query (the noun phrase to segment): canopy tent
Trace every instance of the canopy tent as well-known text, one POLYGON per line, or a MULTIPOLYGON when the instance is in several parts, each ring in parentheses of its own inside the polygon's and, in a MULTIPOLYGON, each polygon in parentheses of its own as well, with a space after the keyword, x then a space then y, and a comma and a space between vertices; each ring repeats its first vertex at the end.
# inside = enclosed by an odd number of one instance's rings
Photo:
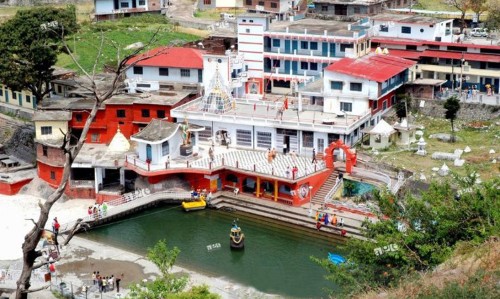
POLYGON ((392 134, 394 134, 396 131, 392 126, 382 119, 375 127, 368 132, 369 135, 370 133, 370 146, 374 149, 378 149, 385 148, 389 146, 391 142, 390 138, 392 134))

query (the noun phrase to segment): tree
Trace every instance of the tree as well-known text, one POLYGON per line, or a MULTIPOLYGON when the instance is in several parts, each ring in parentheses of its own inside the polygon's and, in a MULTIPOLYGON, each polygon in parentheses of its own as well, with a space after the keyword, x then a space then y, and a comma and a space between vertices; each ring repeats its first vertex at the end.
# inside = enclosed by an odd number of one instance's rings
MULTIPOLYGON (((73 55, 65 41, 66 23, 60 23, 56 20, 45 19, 49 25, 41 27, 51 33, 40 31, 41 37, 33 36, 37 44, 62 43, 63 47, 78 66, 83 74, 84 80, 78 83, 80 87, 90 92, 93 104, 79 138, 75 144, 70 143, 71 136, 70 132, 64 135, 64 141, 60 148, 64 151, 65 161, 60 185, 48 197, 44 204, 39 203, 40 213, 33 228, 27 233, 22 247, 23 255, 23 267, 20 277, 17 282, 16 299, 27 299, 29 293, 42 289, 30 289, 32 271, 48 264, 47 260, 36 261, 42 254, 37 248, 43 230, 47 222, 49 213, 53 205, 63 194, 69 179, 72 163, 79 153, 86 139, 90 126, 96 115, 98 110, 102 108, 107 100, 121 92, 120 87, 126 70, 144 60, 167 52, 169 47, 165 47, 151 55, 149 51, 139 55, 144 49, 156 43, 158 35, 162 28, 158 29, 144 46, 126 50, 123 58, 118 60, 112 73, 113 75, 109 85, 105 86, 96 84, 96 67, 102 58, 102 51, 105 44, 103 34, 101 34, 101 43, 92 72, 88 72, 79 65, 77 60, 73 55), (137 56, 133 63, 128 63, 131 58, 137 56)), ((67 232, 67 237, 62 245, 67 245, 73 236, 81 227, 83 219, 78 219, 74 225, 67 232)), ((32 26, 23 20, 23 16, 31 20, 31 13, 18 15, 20 26, 32 26)), ((28 55, 24 59, 22 64, 29 65, 35 64, 38 58, 28 55)), ((6 30, 1 28, 2 38, 6 41, 6 30)), ((47 66, 46 70, 50 70, 53 64, 47 66)), ((46 94, 45 90, 40 95, 46 94)), ((14 59, 19 60, 16 55, 14 59)), ((59 16, 54 13, 54 17, 59 16)), ((39 100, 43 102, 43 97, 39 100)))
MULTIPOLYGON (((498 236, 500 217, 500 204, 498 200, 500 179, 495 178, 484 183, 471 185, 469 181, 452 186, 449 182, 439 183, 433 182, 428 190, 417 196, 410 194, 396 201, 391 193, 379 193, 378 198, 381 211, 378 223, 365 223, 364 237, 373 242, 353 238, 349 239, 345 247, 349 253, 346 255, 348 262, 339 266, 334 265, 327 260, 314 257, 310 257, 328 272, 327 279, 335 283, 337 296, 350 296, 365 291, 397 285, 401 279, 418 271, 424 271, 432 269, 443 262, 450 256, 458 244, 465 243, 474 246, 486 241, 490 236, 498 236), (460 197, 456 197, 457 189, 462 191, 460 197), (342 290, 337 290, 340 284, 342 290)), ((465 175, 471 176, 472 172, 465 175)))
POLYGON ((480 1, 478 0, 450 0, 450 4, 456 8, 461 12, 460 34, 462 34, 466 26, 465 21, 465 17, 466 13, 470 8, 471 10, 471 2, 474 1, 480 1))
POLYGON ((478 24, 479 23, 481 14, 487 10, 487 0, 469 0, 470 2, 470 9, 475 13, 477 20, 478 24))
POLYGON ((444 107, 446 110, 445 114, 445 118, 450 120, 451 126, 451 142, 455 141, 454 133, 455 135, 454 126, 454 120, 456 119, 458 111, 460 110, 460 104, 459 100, 456 96, 452 96, 445 101, 444 107))
POLYGON ((194 287, 186 292, 182 292, 186 286, 188 281, 186 277, 173 275, 171 271, 180 252, 180 250, 176 247, 169 249, 165 240, 161 240, 152 248, 148 248, 147 258, 151 261, 158 267, 161 273, 161 276, 156 278, 152 281, 144 282, 139 285, 131 286, 131 297, 136 298, 190 298, 211 299, 215 299, 219 297, 218 295, 210 293, 207 286, 200 286, 194 287))
POLYGON ((402 119, 407 117, 407 113, 411 108, 411 103, 412 99, 410 95, 406 94, 401 94, 397 96, 397 100, 398 100, 394 108, 399 119, 401 121, 402 119))
POLYGON ((500 0, 489 0, 487 4, 488 17, 487 18, 486 23, 486 27, 491 31, 500 29, 500 0))
POLYGON ((57 60, 57 56, 63 49, 60 42, 60 37, 64 28, 64 34, 70 34, 76 31, 77 27, 75 6, 68 6, 65 10, 52 7, 39 7, 27 10, 19 10, 14 17, 0 26, 0 81, 14 91, 30 90, 34 96, 37 104, 50 92, 50 82, 53 78, 53 66, 57 60), (61 25, 53 30, 43 30, 52 22, 56 22, 61 25))

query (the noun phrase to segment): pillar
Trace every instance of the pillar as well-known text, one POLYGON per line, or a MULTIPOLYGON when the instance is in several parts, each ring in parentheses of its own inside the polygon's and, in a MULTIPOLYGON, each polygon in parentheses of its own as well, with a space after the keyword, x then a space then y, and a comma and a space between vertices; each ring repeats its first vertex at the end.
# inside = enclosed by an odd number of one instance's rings
POLYGON ((256 180, 256 195, 259 199, 260 195, 260 177, 257 177, 256 180))
POLYGON ((125 186, 125 170, 122 166, 119 171, 120 171, 120 185, 125 186))
POLYGON ((274 201, 277 201, 278 199, 278 182, 276 179, 274 182, 274 201))

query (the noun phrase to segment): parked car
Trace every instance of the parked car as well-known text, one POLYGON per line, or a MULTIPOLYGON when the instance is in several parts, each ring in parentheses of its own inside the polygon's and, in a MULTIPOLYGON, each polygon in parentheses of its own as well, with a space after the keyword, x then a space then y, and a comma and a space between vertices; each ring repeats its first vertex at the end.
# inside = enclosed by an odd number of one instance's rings
POLYGON ((488 36, 488 32, 486 28, 473 28, 471 31, 471 36, 476 37, 486 37, 488 36))

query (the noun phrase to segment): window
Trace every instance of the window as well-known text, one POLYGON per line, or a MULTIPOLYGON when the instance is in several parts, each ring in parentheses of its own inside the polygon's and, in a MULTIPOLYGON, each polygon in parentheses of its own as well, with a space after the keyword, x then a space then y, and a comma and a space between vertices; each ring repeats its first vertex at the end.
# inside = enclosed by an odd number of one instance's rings
POLYGON ((343 88, 343 82, 341 81, 330 81, 332 91, 333 90, 342 90, 343 88))
POLYGON ((272 142, 272 133, 268 132, 257 132, 257 147, 264 148, 271 148, 272 142))
POLYGON ((382 109, 385 110, 387 109, 387 101, 383 101, 383 105, 382 109))
POLYGON ((273 60, 273 67, 278 68, 280 68, 280 60, 273 60))
POLYGON ((182 69, 180 70, 181 72, 181 77, 190 77, 190 69, 182 69))
POLYGON ((0 88, 0 96, 3 96, 3 90, 4 89, 0 88))
POLYGON ((169 69, 167 68, 161 68, 160 66, 159 71, 159 75, 162 76, 169 76, 169 69))
POLYGON ((273 39, 272 42, 273 47, 280 47, 280 40, 278 39, 273 39))
POLYGON ((340 137, 340 135, 338 134, 329 133, 328 136, 328 144, 332 144, 330 143, 337 141, 340 137))
POLYGON ((391 98, 391 105, 395 105, 396 101, 396 97, 393 95, 391 98))
POLYGON ((340 107, 341 111, 348 112, 352 112, 352 103, 342 102, 340 102, 340 107))
POLYGON ((41 129, 41 134, 44 135, 51 135, 52 133, 52 127, 50 126, 42 126, 41 129))
POLYGON ((250 29, 246 29, 245 31, 246 33, 250 33, 250 29))
POLYGON ((381 143, 381 135, 379 134, 375 136, 375 141, 374 139, 375 143, 381 143))
POLYGON ((360 91, 358 92, 362 91, 362 83, 357 83, 351 82, 350 85, 350 90, 353 91, 360 91))
POLYGON ((120 5, 121 8, 128 8, 129 7, 129 3, 127 2, 121 2, 120 5))
POLYGON ((272 2, 271 4, 271 8, 277 8, 278 7, 277 4, 278 3, 272 2))
POLYGON ((265 4, 265 2, 263 1, 259 1, 258 4, 260 6, 264 6, 265 4))
POLYGON ((42 145, 42 155, 44 156, 48 156, 48 147, 44 145, 42 145))
POLYGON ((145 0, 139 0, 138 4, 139 3, 138 5, 141 6, 145 6, 146 3, 145 0))
POLYGON ((199 132, 198 136, 200 141, 208 141, 210 137, 211 139, 212 137, 212 128, 209 126, 205 126, 204 130, 199 132))
POLYGON ((326 5, 322 5, 321 10, 321 11, 325 12, 328 11, 328 6, 326 5))
POLYGON ((316 42, 310 42, 309 46, 310 48, 310 50, 317 50, 318 48, 318 43, 316 42))
POLYGON ((139 88, 151 88, 151 84, 143 83, 138 83, 137 86, 139 88))
POLYGON ((120 109, 116 111, 116 116, 119 118, 125 118, 126 116, 126 111, 124 109, 120 109))
POLYGON ((157 110, 157 117, 161 119, 165 118, 165 111, 163 110, 157 110))
POLYGON ((301 69, 303 70, 307 70, 308 68, 308 62, 301 62, 301 69))
POLYGON ((376 110, 378 107, 378 102, 377 101, 373 101, 372 108, 374 110, 376 110))
POLYGON ((361 10, 359 6, 355 6, 354 9, 354 14, 360 14, 361 12, 361 10))
POLYGON ((407 34, 411 34, 411 27, 407 26, 402 26, 401 29, 401 33, 407 34))
POLYGON ((210 0, 205 0, 203 1, 204 5, 211 5, 212 3, 212 1, 210 0))
POLYGON ((162 156, 170 155, 169 154, 169 143, 170 142, 166 141, 162 143, 162 156))
POLYGON ((144 117, 150 117, 150 113, 149 109, 142 109, 141 112, 141 116, 144 117))
POLYGON ((31 97, 28 95, 26 95, 26 101, 27 103, 31 103, 31 97))
POLYGON ((92 133, 91 136, 91 142, 99 142, 100 140, 100 134, 96 133, 92 133))
POLYGON ((62 86, 58 85, 57 87, 58 93, 62 93, 62 86))
POLYGON ((273 87, 286 88, 290 88, 291 86, 290 81, 278 80, 273 80, 273 87))
POLYGON ((12 94, 12 96, 13 100, 17 99, 17 93, 13 91, 12 94))
POLYGON ((301 48, 304 49, 308 49, 309 47, 309 42, 307 41, 301 41, 301 48))
POLYGON ((406 50, 415 50, 416 51, 417 50, 417 46, 415 45, 406 45, 406 50))
POLYGON ((251 5, 249 6, 253 5, 252 2, 252 0, 246 0, 245 3, 245 5, 251 5))
POLYGON ((302 134, 302 143, 303 147, 313 148, 314 146, 314 133, 309 131, 303 131, 302 134))
POLYGON ((54 171, 50 171, 50 178, 51 180, 55 180, 56 179, 55 172, 54 171))
POLYGON ((138 66, 134 66, 133 69, 133 73, 137 75, 142 75, 143 73, 143 68, 138 66))
POLYGON ((388 31, 389 27, 386 25, 380 25, 379 27, 379 31, 382 32, 388 32, 389 30, 388 31))
POLYGON ((252 135, 250 130, 236 130, 236 144, 240 146, 245 146, 250 147, 252 144, 252 135))
POLYGON ((347 48, 348 49, 353 48, 353 44, 341 44, 340 46, 340 50, 341 52, 345 52, 347 48))
POLYGON ((318 70, 318 64, 316 63, 310 63, 310 70, 318 70))
POLYGON ((75 118, 76 122, 82 122, 83 118, 82 114, 81 113, 77 113, 76 115, 75 113, 75 118))

